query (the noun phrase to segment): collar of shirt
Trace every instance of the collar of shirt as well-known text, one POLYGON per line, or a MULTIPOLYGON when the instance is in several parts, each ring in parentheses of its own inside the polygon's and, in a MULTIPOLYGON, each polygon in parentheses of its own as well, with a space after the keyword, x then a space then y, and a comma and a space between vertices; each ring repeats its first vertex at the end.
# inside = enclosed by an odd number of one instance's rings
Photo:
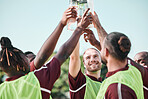
POLYGON ((106 77, 106 78, 111 76, 116 73, 120 71, 128 70, 129 67, 128 64, 123 68, 110 72, 107 72, 106 77))
POLYGON ((97 81, 102 82, 102 78, 100 76, 98 79, 90 75, 86 74, 89 78, 95 81, 97 81))
POLYGON ((21 75, 19 75, 7 78, 5 81, 12 81, 17 79, 22 76, 25 76, 23 74, 21 75))

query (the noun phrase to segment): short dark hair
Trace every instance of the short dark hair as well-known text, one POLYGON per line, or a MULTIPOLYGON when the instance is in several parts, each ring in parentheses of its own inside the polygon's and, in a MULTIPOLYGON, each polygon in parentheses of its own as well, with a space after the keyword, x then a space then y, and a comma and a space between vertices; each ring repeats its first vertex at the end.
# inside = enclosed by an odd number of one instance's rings
POLYGON ((105 39, 105 45, 108 49, 110 54, 115 58, 122 61, 123 60, 125 60, 125 57, 126 59, 129 52, 130 52, 131 44, 130 40, 129 39, 125 34, 117 32, 113 32, 109 34, 108 34, 106 38, 105 39))

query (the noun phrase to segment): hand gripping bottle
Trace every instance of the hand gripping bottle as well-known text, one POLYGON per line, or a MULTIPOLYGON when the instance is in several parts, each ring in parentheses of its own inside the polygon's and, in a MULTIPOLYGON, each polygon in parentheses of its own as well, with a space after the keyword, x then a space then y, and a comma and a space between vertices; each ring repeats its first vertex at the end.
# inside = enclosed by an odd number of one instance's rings
MULTIPOLYGON (((78 7, 79 11, 79 15, 81 18, 83 14, 87 8, 90 8, 90 12, 94 13, 92 12, 94 12, 94 7, 93 0, 78 0, 78 7)), ((88 26, 88 28, 92 28, 94 26, 92 24, 88 26)))
MULTIPOLYGON (((74 18, 70 18, 67 23, 68 23, 67 26, 68 28, 66 29, 73 31, 76 27, 77 26, 76 19, 74 18)), ((77 6, 77 0, 69 0, 69 5, 72 6, 77 6)))

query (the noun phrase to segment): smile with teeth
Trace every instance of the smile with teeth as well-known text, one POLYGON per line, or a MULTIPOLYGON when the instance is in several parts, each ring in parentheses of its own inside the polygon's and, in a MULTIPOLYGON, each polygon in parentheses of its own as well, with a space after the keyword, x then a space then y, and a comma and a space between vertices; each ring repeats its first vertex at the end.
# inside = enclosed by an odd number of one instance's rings
POLYGON ((91 63, 90 65, 90 63, 87 65, 94 67, 100 63, 98 62, 94 62, 96 63, 91 63))

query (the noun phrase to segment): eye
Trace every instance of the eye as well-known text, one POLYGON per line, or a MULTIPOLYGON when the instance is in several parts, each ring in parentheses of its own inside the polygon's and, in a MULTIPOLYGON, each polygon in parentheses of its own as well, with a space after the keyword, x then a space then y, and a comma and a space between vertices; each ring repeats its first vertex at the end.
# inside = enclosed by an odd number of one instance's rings
POLYGON ((90 56, 87 56, 86 59, 90 59, 90 56))
POLYGON ((98 55, 94 55, 94 58, 98 57, 98 55))

